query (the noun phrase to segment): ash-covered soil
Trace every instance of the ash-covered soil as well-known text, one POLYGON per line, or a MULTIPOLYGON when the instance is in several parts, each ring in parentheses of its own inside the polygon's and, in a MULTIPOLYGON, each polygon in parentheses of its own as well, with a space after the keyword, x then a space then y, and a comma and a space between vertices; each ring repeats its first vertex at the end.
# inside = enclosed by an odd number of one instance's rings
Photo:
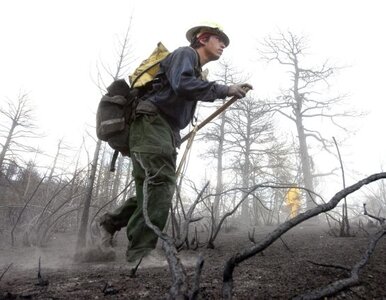
MULTIPOLYGON (((117 235, 116 257, 114 261, 104 262, 74 262, 74 238, 65 234, 57 235, 51 245, 45 248, 26 247, 20 248, 11 248, 3 241, 0 250, 0 287, 0 299, 168 299, 171 282, 171 277, 166 260, 148 261, 137 270, 135 279, 131 277, 131 269, 125 261, 126 239, 123 231, 117 235), (41 281, 38 280, 38 266, 39 256, 41 260, 41 281)), ((321 266, 316 264, 343 266, 350 268, 360 260, 368 245, 369 237, 361 230, 353 237, 335 237, 328 234, 327 229, 314 226, 298 226, 288 232, 263 252, 243 262, 234 270, 233 299, 288 299, 350 275, 347 271, 334 267, 321 266)), ((179 253, 190 279, 194 274, 194 268, 198 254, 202 254, 205 260, 200 283, 200 299, 221 299, 223 265, 231 255, 251 245, 247 232, 235 231, 220 234, 215 243, 216 249, 200 248, 196 250, 184 250, 179 253)), ((384 236, 379 242, 369 261, 360 274, 360 284, 327 299, 386 299, 386 240, 384 236)), ((256 241, 275 229, 275 227, 256 228, 255 237, 256 241)), ((202 232, 201 242, 204 244, 206 233, 202 232)))

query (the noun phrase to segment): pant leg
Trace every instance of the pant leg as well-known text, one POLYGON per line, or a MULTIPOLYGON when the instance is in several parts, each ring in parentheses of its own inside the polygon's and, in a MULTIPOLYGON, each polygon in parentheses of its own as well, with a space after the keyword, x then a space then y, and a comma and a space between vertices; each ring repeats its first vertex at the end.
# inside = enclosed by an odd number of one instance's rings
POLYGON ((129 220, 132 215, 136 209, 137 207, 137 199, 134 195, 133 197, 128 198, 122 205, 118 207, 112 212, 107 213, 110 219, 110 224, 114 227, 115 231, 119 231, 122 227, 126 227, 129 220))
POLYGON ((129 220, 132 215, 137 207, 137 200, 135 196, 127 199, 122 205, 117 208, 112 212, 106 213, 102 218, 101 224, 106 228, 106 230, 112 234, 124 227, 126 227, 129 220))
POLYGON ((129 244, 127 252, 127 260, 132 261, 146 254, 156 247, 157 240, 157 236, 152 229, 148 228, 143 217, 143 184, 145 177, 145 172, 137 159, 140 160, 151 176, 155 176, 152 181, 147 190, 148 198, 148 212, 151 222, 162 230, 163 230, 167 220, 172 198, 174 193, 176 181, 175 168, 176 170, 176 151, 175 151, 173 134, 169 126, 164 119, 158 115, 142 115, 131 124, 130 141, 131 157, 133 164, 133 176, 135 180, 136 190, 137 207, 130 219, 127 225, 127 235, 129 240, 129 244))

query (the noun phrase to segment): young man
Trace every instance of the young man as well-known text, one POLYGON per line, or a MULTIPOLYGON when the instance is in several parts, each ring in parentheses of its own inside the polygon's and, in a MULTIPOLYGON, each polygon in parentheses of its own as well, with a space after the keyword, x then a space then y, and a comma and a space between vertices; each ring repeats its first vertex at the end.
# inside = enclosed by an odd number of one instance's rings
POLYGON ((247 90, 253 87, 248 84, 239 84, 228 86, 203 80, 201 76, 202 67, 209 62, 218 60, 230 42, 228 37, 220 28, 209 26, 197 26, 187 30, 186 37, 190 43, 190 47, 180 47, 170 54, 161 62, 160 71, 153 83, 152 89, 143 98, 136 111, 136 118, 131 125, 129 141, 136 189, 136 197, 129 198, 122 206, 112 213, 107 213, 99 220, 103 234, 101 243, 105 246, 111 244, 113 234, 126 225, 129 244, 126 254, 128 262, 133 262, 145 256, 156 247, 157 235, 146 225, 143 215, 142 207, 143 203, 143 184, 145 177, 145 172, 141 165, 145 167, 153 177, 147 191, 148 197, 148 214, 153 224, 163 230, 167 220, 176 183, 176 150, 181 144, 180 130, 186 127, 193 118, 197 101, 205 101, 212 102, 217 99, 223 99, 229 96, 244 97, 247 90))

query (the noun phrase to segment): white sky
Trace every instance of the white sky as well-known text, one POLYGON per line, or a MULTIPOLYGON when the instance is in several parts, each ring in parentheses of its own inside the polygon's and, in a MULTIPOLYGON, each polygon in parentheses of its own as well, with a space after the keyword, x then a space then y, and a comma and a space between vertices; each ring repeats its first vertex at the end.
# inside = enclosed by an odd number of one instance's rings
POLYGON ((94 116, 99 99, 99 93, 92 81, 96 74, 95 67, 98 61, 111 59, 116 47, 117 40, 125 32, 132 14, 133 20, 132 35, 135 41, 136 56, 140 61, 150 53, 158 41, 162 41, 170 50, 186 45, 185 32, 191 26, 202 20, 214 21, 222 24, 232 43, 224 55, 246 73, 256 72, 258 80, 252 83, 257 97, 274 97, 278 92, 277 74, 272 73, 272 67, 260 64, 256 50, 258 40, 279 30, 288 30, 309 36, 310 53, 319 58, 319 63, 328 58, 338 65, 352 65, 338 75, 335 87, 342 93, 350 93, 350 102, 358 108, 370 111, 369 115, 361 121, 361 131, 350 140, 352 147, 344 151, 355 163, 358 172, 367 175, 381 171, 380 166, 385 160, 386 144, 383 131, 385 106, 385 94, 384 90, 386 63, 385 57, 386 49, 385 33, 386 23, 384 1, 368 0, 315 1, 311 0, 252 1, 210 1, 206 0, 184 1, 152 1, 140 0, 136 1, 96 0, 92 1, 15 0, 0 2, 0 103, 3 104, 6 98, 16 98, 20 90, 27 91, 36 106, 38 124, 48 136, 41 143, 41 148, 54 155, 57 140, 64 137, 67 144, 76 149, 87 127, 93 134, 94 116))

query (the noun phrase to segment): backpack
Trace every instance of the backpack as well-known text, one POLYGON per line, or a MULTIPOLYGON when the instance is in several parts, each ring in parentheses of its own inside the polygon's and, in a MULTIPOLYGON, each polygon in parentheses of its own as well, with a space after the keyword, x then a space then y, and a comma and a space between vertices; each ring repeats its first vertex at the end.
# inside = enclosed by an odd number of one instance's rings
POLYGON ((108 143, 111 148, 115 150, 112 160, 110 170, 115 171, 115 163, 119 152, 124 156, 130 156, 129 137, 130 124, 135 119, 135 111, 142 95, 151 88, 153 79, 155 78, 160 68, 160 62, 170 53, 160 41, 157 46, 150 56, 142 62, 128 78, 130 85, 123 79, 117 79, 107 87, 107 93, 101 98, 97 109, 96 118, 96 134, 99 139, 108 143))

